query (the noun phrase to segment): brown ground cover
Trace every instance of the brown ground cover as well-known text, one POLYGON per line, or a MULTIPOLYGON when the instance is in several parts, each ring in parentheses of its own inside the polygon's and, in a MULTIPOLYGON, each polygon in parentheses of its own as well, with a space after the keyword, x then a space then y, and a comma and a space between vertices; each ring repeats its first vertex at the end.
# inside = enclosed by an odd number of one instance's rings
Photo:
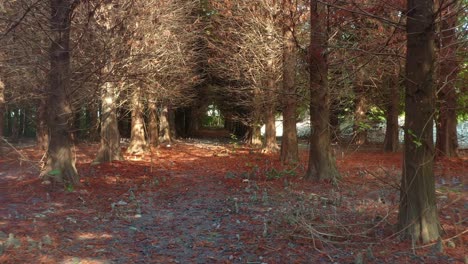
POLYGON ((302 152, 302 162, 292 167, 280 166, 277 156, 263 154, 259 151, 231 143, 223 144, 197 140, 190 140, 158 148, 143 156, 127 156, 126 161, 94 166, 89 165, 98 149, 96 144, 81 144, 76 147, 78 169, 82 179, 81 186, 70 188, 42 184, 37 170, 41 157, 33 147, 23 148, 5 155, 0 161, 0 263, 353 263, 362 259, 364 263, 466 263, 467 223, 467 192, 468 157, 438 160, 436 164, 438 206, 444 234, 442 240, 426 246, 400 241, 394 227, 398 206, 398 188, 401 171, 401 154, 389 154, 370 149, 336 148, 337 163, 344 179, 337 186, 324 182, 320 183, 303 180, 307 151, 302 152))

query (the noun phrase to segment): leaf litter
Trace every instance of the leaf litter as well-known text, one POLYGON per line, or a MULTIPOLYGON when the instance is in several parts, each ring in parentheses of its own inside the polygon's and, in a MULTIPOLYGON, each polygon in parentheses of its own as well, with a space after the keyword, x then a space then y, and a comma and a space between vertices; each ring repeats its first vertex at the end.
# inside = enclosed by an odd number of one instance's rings
MULTIPOLYGON (((42 184, 34 167, 7 154, 0 162, 0 263, 465 263, 467 258, 465 250, 467 231, 466 211, 468 203, 465 193, 467 189, 468 157, 438 160, 436 164, 438 206, 443 232, 442 240, 427 246, 401 242, 395 230, 398 205, 401 153, 389 154, 370 149, 355 151, 337 149, 337 161, 343 180, 336 186, 326 183, 309 182, 302 178, 306 169, 307 151, 303 151, 300 163, 295 166, 282 166, 276 156, 242 146, 202 140, 190 140, 157 148, 140 157, 129 156, 123 161, 91 166, 92 158, 98 146, 93 144, 77 145, 77 166, 81 177, 81 184, 71 190, 42 184)), ((41 159, 36 149, 29 147, 20 150, 22 156, 34 162, 41 159)))

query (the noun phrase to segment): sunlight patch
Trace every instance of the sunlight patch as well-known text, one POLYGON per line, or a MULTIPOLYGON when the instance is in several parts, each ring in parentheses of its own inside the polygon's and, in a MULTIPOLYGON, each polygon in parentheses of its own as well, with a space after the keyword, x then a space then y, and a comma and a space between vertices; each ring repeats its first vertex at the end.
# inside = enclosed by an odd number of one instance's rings
POLYGON ((114 236, 104 233, 105 234, 87 233, 82 233, 77 235, 78 240, 83 240, 100 239, 109 239, 113 237, 114 236))
POLYGON ((59 263, 64 264, 78 264, 76 263, 83 264, 110 264, 111 262, 107 260, 101 260, 93 258, 87 258, 71 257, 67 257, 62 261, 59 263))
POLYGON ((108 176, 105 178, 105 182, 108 184, 117 184, 119 180, 118 177, 112 176, 108 176))

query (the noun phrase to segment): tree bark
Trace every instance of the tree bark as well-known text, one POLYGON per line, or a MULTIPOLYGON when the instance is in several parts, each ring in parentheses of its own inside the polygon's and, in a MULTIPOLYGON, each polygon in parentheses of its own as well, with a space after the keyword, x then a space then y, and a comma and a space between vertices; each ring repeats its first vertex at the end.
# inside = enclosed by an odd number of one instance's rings
POLYGON ((384 80, 388 94, 389 101, 386 106, 386 129, 384 143, 384 152, 394 152, 398 151, 399 147, 399 128, 398 119, 400 99, 400 89, 398 83, 398 78, 390 76, 387 80, 384 80))
POLYGON ((253 124, 248 131, 246 136, 247 138, 247 144, 248 144, 254 147, 259 147, 262 145, 261 132, 261 128, 259 125, 255 124, 253 124))
POLYGON ((19 109, 15 109, 10 112, 13 113, 9 116, 11 116, 11 132, 10 141, 14 143, 18 142, 19 138, 19 124, 20 120, 19 115, 19 109))
POLYGON ((136 88, 133 93, 131 99, 131 105, 132 109, 131 114, 131 136, 129 145, 126 153, 135 154, 140 154, 146 151, 147 147, 147 144, 145 136, 145 127, 143 115, 143 107, 141 93, 141 88, 136 88))
POLYGON ((200 118, 201 120, 200 116, 202 115, 202 108, 198 107, 200 106, 194 105, 196 106, 192 106, 190 113, 190 123, 188 129, 188 136, 192 136, 196 135, 200 127, 200 122, 201 124, 200 118))
POLYGON ((297 120, 297 108, 296 85, 295 79, 296 73, 296 45, 293 32, 294 32, 294 24, 289 14, 290 12, 295 12, 295 6, 291 0, 283 0, 283 10, 289 15, 284 16, 283 41, 283 100, 281 101, 282 105, 283 125, 283 133, 281 141, 281 146, 280 159, 283 164, 297 163, 298 159, 298 151, 297 130, 296 126, 297 120))
POLYGON ((439 89, 438 93, 439 111, 437 126, 436 145, 436 154, 440 156, 453 157, 458 156, 457 119, 457 115, 456 111, 457 103, 457 93, 455 88, 455 84, 459 69, 459 63, 457 60, 457 54, 456 33, 455 31, 457 18, 456 1, 453 4, 448 6, 442 13, 446 17, 441 22, 440 34, 439 71, 439 89))
POLYGON ((47 105, 48 118, 47 122, 50 133, 50 139, 46 165, 42 175, 45 180, 49 180, 58 183, 68 185, 74 185, 79 183, 79 176, 76 170, 74 156, 72 152, 73 145, 70 132, 71 124, 73 117, 73 112, 70 104, 67 98, 68 91, 70 87, 70 37, 71 19, 73 10, 72 1, 68 0, 50 0, 51 14, 51 32, 49 36, 52 41, 50 49, 50 70, 48 78, 47 105))
POLYGON ((161 143, 171 143, 172 141, 169 119, 169 110, 167 105, 164 105, 162 109, 159 116, 160 124, 159 133, 160 131, 160 139, 159 139, 161 143))
POLYGON ((47 123, 47 112, 48 114, 47 105, 47 101, 44 97, 44 99, 40 99, 40 100, 37 112, 36 129, 36 135, 37 145, 41 151, 47 151, 47 150, 49 143, 49 133, 47 123))
POLYGON ((5 111, 5 98, 4 94, 5 86, 1 79, 0 80, 0 155, 3 154, 3 149, 2 147, 4 143, 3 138, 4 140, 4 130, 5 124, 4 126, 5 120, 4 121, 5 111))
POLYGON ((155 100, 149 100, 148 104, 149 112, 148 130, 149 136, 149 142, 150 146, 157 147, 159 144, 159 134, 157 104, 155 100))
POLYGON ((175 139, 177 137, 176 128, 176 124, 175 111, 172 107, 168 107, 168 116, 169 126, 169 130, 171 137, 171 139, 175 139))
POLYGON ((340 112, 340 108, 339 110, 340 105, 338 100, 333 100, 331 101, 330 112, 330 120, 331 140, 334 142, 339 142, 340 140, 341 135, 339 118, 340 112))
POLYGON ((265 131, 265 143, 262 151, 265 153, 274 153, 278 152, 278 146, 276 138, 275 110, 275 106, 273 102, 268 104, 265 110, 265 118, 266 122, 265 131))
POLYGON ((310 94, 310 113, 311 125, 310 148, 308 170, 305 178, 320 180, 329 180, 334 183, 341 177, 336 166, 336 162, 331 150, 330 129, 329 123, 330 115, 330 100, 328 82, 328 68, 326 55, 327 37, 325 28, 324 5, 319 4, 317 0, 311 0, 310 5, 310 13, 311 37, 309 50, 310 94))
POLYGON ((355 91, 355 95, 356 97, 354 101, 355 102, 354 121, 354 138, 353 142, 358 145, 362 145, 367 143, 367 121, 367 116, 368 104, 364 90, 361 88, 357 88, 355 91))
POLYGON ((435 107, 435 95, 433 79, 434 55, 434 6, 432 0, 409 0, 407 7, 407 42, 406 71, 405 112, 406 116, 405 125, 405 143, 403 172, 401 187, 398 221, 398 228, 404 236, 418 242, 427 243, 439 238, 440 227, 436 204, 434 171, 433 118, 435 107))
POLYGON ((100 108, 97 103, 94 102, 88 106, 88 121, 87 119, 88 125, 88 130, 89 128, 88 134, 88 138, 91 142, 95 142, 100 138, 100 134, 99 130, 100 126, 100 119, 98 115, 98 111, 102 113, 102 111, 98 109, 100 108))
POLYGON ((101 119, 100 144, 100 148, 96 157, 93 163, 96 164, 102 163, 111 162, 115 160, 124 160, 121 152, 120 141, 120 135, 118 127, 117 115, 116 111, 117 107, 117 91, 114 83, 106 82, 103 86, 101 91, 102 111, 101 119))

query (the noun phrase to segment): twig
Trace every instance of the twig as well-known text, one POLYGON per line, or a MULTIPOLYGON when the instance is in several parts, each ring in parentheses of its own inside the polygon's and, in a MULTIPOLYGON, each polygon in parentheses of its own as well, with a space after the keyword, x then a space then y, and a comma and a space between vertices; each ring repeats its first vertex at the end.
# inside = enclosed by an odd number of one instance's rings
POLYGON ((16 148, 9 142, 3 137, 1 137, 2 142, 3 141, 12 149, 20 156, 20 160, 23 161, 30 163, 34 168, 38 169, 39 172, 40 170, 40 169, 38 165, 36 165, 34 161, 32 161, 25 156, 16 148))

